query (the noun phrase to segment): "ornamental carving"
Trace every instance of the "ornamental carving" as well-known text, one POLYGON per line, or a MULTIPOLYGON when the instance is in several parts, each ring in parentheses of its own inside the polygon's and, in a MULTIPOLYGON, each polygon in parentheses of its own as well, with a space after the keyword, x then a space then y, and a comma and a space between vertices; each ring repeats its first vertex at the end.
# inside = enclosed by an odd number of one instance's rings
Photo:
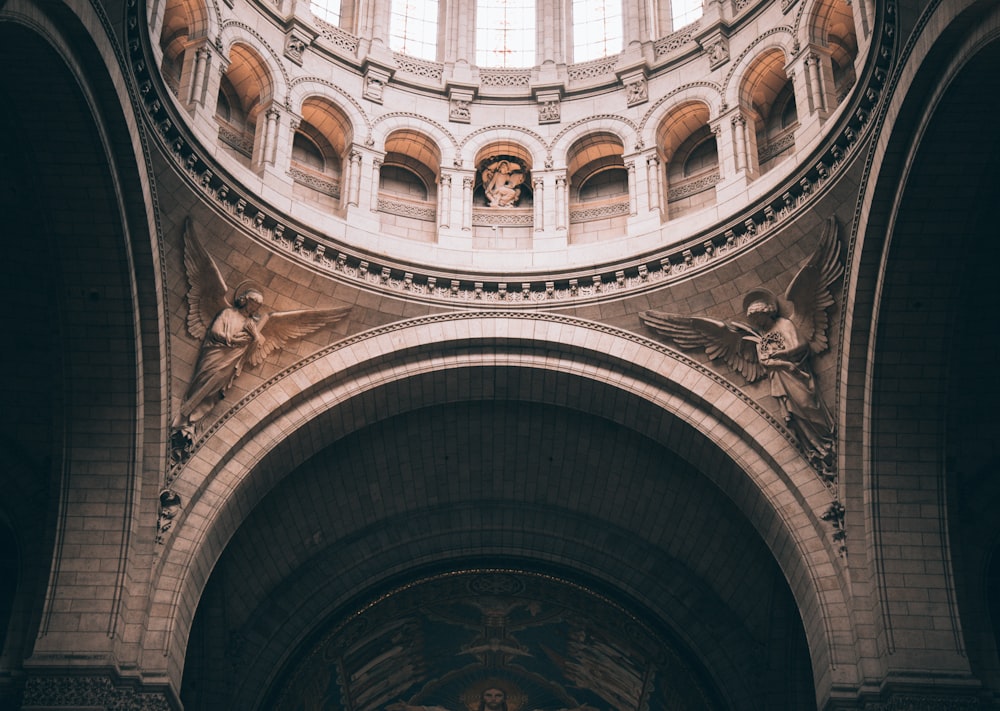
POLYGON ((686 316, 657 311, 646 311, 639 316, 648 327, 685 349, 702 348, 711 360, 721 359, 750 383, 766 378, 770 381, 770 393, 777 401, 785 422, 796 435, 800 446, 815 469, 829 482, 835 477, 835 422, 820 393, 811 365, 812 357, 828 350, 829 312, 835 304, 831 289, 843 273, 836 220, 830 217, 814 253, 795 275, 781 297, 763 288, 751 290, 744 296, 743 311, 749 324, 738 321, 726 322, 710 318, 686 316))
POLYGON ((480 182, 483 188, 483 192, 489 207, 501 208, 516 207, 521 200, 522 194, 530 183, 530 177, 526 168, 521 161, 514 158, 499 157, 486 163, 480 170, 480 182))

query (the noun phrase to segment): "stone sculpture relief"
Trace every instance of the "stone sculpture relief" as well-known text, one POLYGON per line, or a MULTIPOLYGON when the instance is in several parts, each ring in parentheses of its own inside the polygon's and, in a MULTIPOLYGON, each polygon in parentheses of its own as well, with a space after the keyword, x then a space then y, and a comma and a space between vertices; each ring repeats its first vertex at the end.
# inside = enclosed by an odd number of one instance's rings
POLYGON ((785 421, 794 432, 814 467, 826 477, 832 479, 835 469, 835 423, 819 392, 811 365, 811 358, 828 350, 829 311, 835 302, 829 288, 844 272, 839 260, 840 249, 835 218, 829 218, 815 252, 792 279, 783 296, 777 296, 765 288, 753 290, 744 297, 743 310, 750 323, 726 322, 704 317, 691 317, 657 311, 646 311, 639 316, 647 326, 685 349, 703 348, 711 360, 721 359, 752 383, 766 376, 770 379, 770 391, 780 405, 785 421))
POLYGON ((348 308, 298 310, 266 313, 261 311, 264 299, 262 289, 245 283, 237 287, 232 303, 228 298, 228 288, 216 264, 198 239, 189 217, 184 225, 184 263, 189 288, 187 294, 188 309, 187 329, 192 338, 203 339, 194 372, 173 424, 172 453, 174 460, 183 459, 193 445, 197 423, 210 412, 225 395, 244 368, 258 366, 273 352, 323 327, 337 323, 349 312, 348 308))
POLYGON ((516 206, 521 196, 521 185, 526 181, 526 171, 518 164, 506 158, 488 163, 482 170, 481 175, 484 193, 490 207, 512 207, 516 206))

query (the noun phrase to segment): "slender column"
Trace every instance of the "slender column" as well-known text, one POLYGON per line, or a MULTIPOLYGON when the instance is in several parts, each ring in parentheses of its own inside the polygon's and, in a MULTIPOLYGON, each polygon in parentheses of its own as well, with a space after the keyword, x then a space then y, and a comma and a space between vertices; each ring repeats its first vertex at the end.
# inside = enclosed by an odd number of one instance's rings
POLYGON ((275 162, 277 135, 280 112, 272 105, 262 111, 257 118, 254 138, 253 165, 255 170, 261 171, 267 167, 272 167, 275 162))
POLYGON ((647 197, 650 210, 659 212, 665 216, 666 212, 666 203, 664 199, 665 161, 661 169, 661 163, 657 155, 653 154, 647 157, 646 165, 647 167, 647 197))
POLYGON ((195 49, 195 60, 191 84, 191 88, 188 100, 189 106, 203 106, 205 102, 205 91, 207 84, 207 73, 210 66, 211 50, 204 46, 195 49))
POLYGON ((532 183, 534 212, 533 216, 534 224, 534 231, 539 232, 544 230, 544 179, 540 177, 534 177, 532 183))
POLYGON ((380 172, 383 160, 381 158, 373 158, 373 168, 371 186, 371 199, 370 203, 372 212, 378 212, 378 203, 380 187, 380 172))
POLYGON ((440 228, 450 228, 451 198, 452 175, 448 174, 442 174, 439 180, 438 211, 438 222, 440 228))
POLYGON ((560 230, 566 229, 568 220, 568 210, 566 190, 567 192, 567 179, 564 172, 556 176, 555 180, 556 192, 556 228, 560 230))
POLYGON ((634 160, 628 160, 624 162, 627 170, 627 177, 629 197, 629 214, 633 216, 638 214, 637 199, 636 173, 634 160))
POLYGON ((825 112, 827 109, 825 98, 825 94, 822 84, 822 72, 819 63, 819 59, 818 55, 814 53, 809 53, 805 60, 804 65, 807 75, 810 94, 810 106, 813 111, 825 112))
POLYGON ((362 168, 362 155, 359 151, 355 150, 350 153, 349 160, 350 169, 349 173, 348 206, 358 206, 359 202, 360 185, 362 168))
POLYGON ((570 0, 539 0, 536 9, 536 62, 540 65, 547 63, 554 64, 562 64, 567 62, 567 45, 569 40, 567 29, 572 27, 570 0))
POLYGON ((742 114, 738 113, 733 116, 731 121, 734 134, 733 138, 735 165, 737 172, 742 171, 746 171, 748 166, 747 161, 746 126, 746 119, 742 114))
POLYGON ((470 231, 472 226, 472 210, 473 198, 474 180, 472 176, 466 176, 463 178, 462 201, 462 229, 466 231, 470 231))

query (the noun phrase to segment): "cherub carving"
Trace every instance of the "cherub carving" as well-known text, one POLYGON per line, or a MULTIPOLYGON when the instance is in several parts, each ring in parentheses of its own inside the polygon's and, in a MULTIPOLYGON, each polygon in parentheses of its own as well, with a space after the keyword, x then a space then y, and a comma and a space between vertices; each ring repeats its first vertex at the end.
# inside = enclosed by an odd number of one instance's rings
POLYGON ((794 431, 814 466, 827 477, 833 477, 834 467, 835 423, 818 390, 811 365, 811 357, 828 350, 829 311, 835 302, 829 288, 844 272, 839 260, 840 249, 835 218, 830 218, 826 223, 820 242, 811 258, 800 268, 781 297, 765 289, 755 289, 744 297, 743 308, 750 325, 739 322, 726 322, 704 317, 690 317, 657 311, 646 311, 639 316, 645 324, 685 349, 703 348, 711 360, 721 359, 752 383, 768 375, 772 393, 780 404, 785 420, 794 431))
POLYGON ((520 165, 504 159, 491 164, 485 167, 482 172, 482 182, 485 194, 490 207, 502 207, 515 206, 520 198, 521 192, 520 187, 526 177, 520 165))
POLYGON ((228 288, 216 264, 197 238, 193 224, 189 217, 184 224, 184 262, 189 288, 187 294, 188 307, 187 328, 191 337, 203 339, 194 373, 175 419, 175 454, 193 441, 196 423, 209 413, 224 396, 244 368, 260 365, 271 353, 282 348, 290 342, 341 320, 348 313, 349 308, 299 310, 265 313, 261 311, 264 297, 260 288, 243 285, 239 286, 231 304, 227 297, 228 288))

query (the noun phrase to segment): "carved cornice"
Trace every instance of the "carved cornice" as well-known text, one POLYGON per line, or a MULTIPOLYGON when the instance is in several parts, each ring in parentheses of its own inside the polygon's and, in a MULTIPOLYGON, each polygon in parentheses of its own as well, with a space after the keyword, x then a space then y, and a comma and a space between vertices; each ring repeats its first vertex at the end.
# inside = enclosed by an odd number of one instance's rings
POLYGON ((38 707, 53 709, 64 707, 75 710, 85 706, 126 711, 173 711, 174 707, 162 691, 142 691, 130 686, 117 686, 106 676, 34 676, 27 679, 23 701, 23 708, 38 707))
MULTIPOLYGON (((708 268, 716 261, 766 239, 772 229, 803 213, 846 164, 871 128, 871 114, 886 101, 885 82, 896 51, 895 14, 892 4, 887 5, 879 30, 874 33, 866 69, 823 147, 813 154, 774 191, 704 234, 662 250, 602 266, 598 276, 605 286, 598 296, 570 285, 593 283, 593 268, 584 273, 570 270, 540 275, 456 274, 392 260, 330 239, 273 211, 248 188, 235 180, 217 164, 211 152, 198 145, 177 115, 158 74, 149 70, 152 55, 137 2, 127 6, 128 58, 139 92, 139 100, 154 136, 174 160, 181 175, 228 219, 257 240, 339 280, 349 280, 366 289, 409 291, 410 297, 448 303, 478 300, 485 294, 506 307, 517 305, 518 299, 496 299, 501 284, 515 281, 529 284, 528 294, 546 294, 542 304, 554 306, 648 290, 708 268), (457 288, 440 288, 439 284, 457 284, 457 288)), ((523 300, 537 307, 541 305, 533 298, 523 300)), ((476 131, 461 142, 466 145, 476 131)), ((510 130, 527 131, 522 126, 510 130)))

